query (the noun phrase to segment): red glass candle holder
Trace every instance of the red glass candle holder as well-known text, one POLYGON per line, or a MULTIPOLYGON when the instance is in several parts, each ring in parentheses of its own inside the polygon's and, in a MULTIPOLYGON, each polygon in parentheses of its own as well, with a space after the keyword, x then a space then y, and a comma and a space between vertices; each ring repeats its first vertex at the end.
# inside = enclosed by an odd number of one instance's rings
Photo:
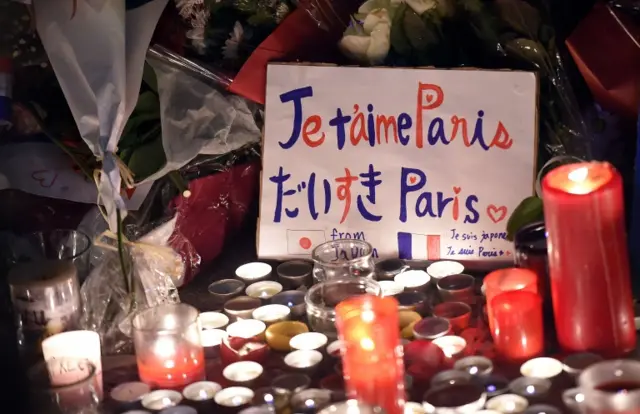
POLYGON ((384 408, 388 414, 402 414, 405 400, 403 355, 399 332, 398 302, 392 297, 381 298, 369 295, 364 295, 347 299, 336 306, 336 320, 339 336, 344 346, 342 354, 343 369, 347 392, 350 398, 356 398, 361 401, 384 408))
POLYGON ((544 350, 544 331, 542 309, 542 299, 537 293, 521 290, 503 292, 493 298, 489 305, 493 316, 493 328, 491 332, 497 352, 503 358, 509 361, 520 362, 541 355, 544 350))
POLYGON ((629 261, 625 229, 625 218, 622 179, 619 173, 608 163, 591 162, 563 165, 549 172, 542 181, 545 222, 548 234, 549 264, 552 297, 558 342, 565 351, 574 352, 592 351, 609 357, 620 356, 636 349, 636 335, 630 279, 629 261))
POLYGON ((530 269, 520 268, 506 268, 493 271, 486 276, 483 283, 484 284, 487 307, 487 314, 490 331, 493 331, 493 324, 492 309, 489 305, 496 296, 507 291, 524 290, 538 294, 538 277, 536 273, 530 269))
POLYGON ((138 370, 141 381, 154 388, 173 389, 181 388, 193 382, 205 380, 205 358, 200 336, 200 327, 197 309, 185 304, 167 304, 146 309, 136 314, 133 319, 133 336, 138 370))

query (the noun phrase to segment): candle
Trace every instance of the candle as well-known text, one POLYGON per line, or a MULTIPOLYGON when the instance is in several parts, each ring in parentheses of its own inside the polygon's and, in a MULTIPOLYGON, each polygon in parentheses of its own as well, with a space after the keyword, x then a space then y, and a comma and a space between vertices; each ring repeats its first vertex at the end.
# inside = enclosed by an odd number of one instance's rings
POLYGON ((229 317, 235 321, 252 318, 253 311, 260 307, 262 303, 259 298, 254 298, 247 296, 240 296, 229 300, 224 305, 224 311, 229 317))
POLYGON ((271 274, 272 268, 269 264, 261 262, 252 262, 250 263, 244 264, 237 268, 235 272, 236 276, 247 284, 251 284, 259 281, 267 279, 271 274))
POLYGON ((310 286, 312 283, 312 278, 313 264, 303 260, 292 260, 283 263, 278 266, 277 269, 278 278, 282 284, 290 289, 296 289, 302 286, 310 286))
POLYGON ((220 329, 210 329, 206 330, 202 330, 200 333, 201 343, 204 348, 209 348, 213 347, 218 346, 222 343, 224 339, 228 338, 229 334, 225 331, 220 329))
POLYGON ((431 280, 431 278, 427 272, 420 270, 407 270, 395 276, 394 279, 395 282, 403 286, 405 290, 409 290, 424 291, 428 286, 431 280))
POLYGON ((111 390, 110 395, 111 400, 112 400, 121 412, 129 408, 133 408, 152 390, 147 384, 140 382, 126 382, 118 385, 111 390))
POLYGON ((404 414, 425 414, 425 412, 424 408, 421 403, 413 402, 406 402, 404 406, 404 414))
POLYGON ((194 408, 189 406, 181 405, 177 405, 179 406, 170 407, 165 409, 159 412, 161 413, 158 414, 198 414, 198 411, 194 408))
POLYGON ((287 354, 284 359, 285 364, 289 367, 300 370, 304 370, 308 371, 318 366, 318 364, 322 361, 323 357, 319 351, 311 350, 297 350, 287 354))
MULTIPOLYGON (((493 271, 484 278, 483 285, 487 305, 490 305, 492 300, 498 295, 507 291, 522 290, 538 293, 538 278, 536 273, 529 269, 519 268, 506 268, 493 271)), ((487 306, 487 314, 490 331, 493 331, 493 319, 491 306, 487 306)))
POLYGON ((392 280, 384 280, 378 282, 382 290, 382 296, 394 296, 403 292, 404 290, 404 286, 392 280))
POLYGON ((494 375, 480 376, 475 378, 483 385, 488 397, 492 397, 506 393, 508 390, 509 381, 505 377, 498 375, 492 374, 494 375))
POLYGON ((291 409, 294 414, 312 414, 317 412, 317 411, 330 404, 331 400, 331 392, 327 390, 317 389, 306 389, 292 396, 291 401, 291 409))
POLYGON ((354 399, 349 400, 333 404, 319 411, 318 414, 352 414, 356 413, 361 414, 382 414, 385 412, 380 407, 367 404, 354 399))
POLYGON ((528 403, 527 399, 519 395, 513 394, 503 394, 492 398, 487 402, 486 407, 488 409, 495 410, 505 414, 517 413, 521 413, 528 407, 528 403))
POLYGON ((592 351, 607 356, 621 356, 636 349, 636 335, 625 225, 625 218, 622 177, 609 163, 592 162, 564 165, 553 170, 544 177, 542 184, 545 222, 548 233, 549 259, 549 268, 558 342, 562 349, 575 352, 592 351))
POLYGON ((202 312, 199 316, 200 323, 202 330, 215 329, 222 329, 226 327, 229 323, 229 318, 225 314, 218 312, 202 312))
POLYGON ((142 406, 146 409, 153 411, 160 411, 166 408, 175 406, 179 404, 182 400, 182 396, 179 392, 172 390, 155 390, 146 395, 142 400, 142 406))
POLYGON ((454 365, 454 369, 455 369, 467 372, 472 375, 476 376, 477 375, 482 376, 491 374, 493 370, 493 364, 491 360, 485 357, 481 356, 468 356, 456 361, 454 365))
POLYGON ((427 317, 417 322, 413 327, 413 334, 415 338, 431 340, 445 336, 451 333, 452 329, 451 323, 447 319, 438 317, 427 317))
POLYGON ((405 261, 401 259, 388 259, 377 262, 375 267, 376 277, 379 281, 392 280, 398 274, 403 272, 409 268, 405 261))
POLYGON ((463 302, 444 302, 433 307, 433 316, 443 318, 448 320, 452 328, 455 332, 459 333, 469 327, 470 320, 472 311, 470 306, 463 302))
POLYGON ((426 270, 431 277, 435 279, 439 279, 447 276, 459 274, 463 273, 465 268, 461 263, 455 261, 445 260, 440 260, 442 261, 437 261, 428 266, 426 270))
POLYGON ((304 299, 305 297, 305 293, 301 291, 294 290, 292 291, 287 291, 281 292, 277 294, 271 298, 271 303, 284 305, 289 307, 291 311, 291 316, 295 319, 299 319, 304 317, 306 313, 306 307, 304 299))
POLYGON ((258 282, 251 285, 246 288, 245 292, 248 296, 265 300, 269 299, 282 291, 283 287, 280 283, 272 281, 265 281, 261 282, 258 282))
POLYGON ((441 413, 474 413, 479 410, 484 406, 486 399, 486 394, 480 386, 470 382, 465 383, 460 383, 443 387, 434 387, 425 393, 423 399, 423 403, 426 413, 430 414, 441 413))
POLYGON ((287 351, 291 350, 290 343, 291 338, 301 333, 304 333, 309 331, 308 327, 303 322, 289 321, 275 323, 269 327, 266 332, 266 340, 270 347, 279 351, 287 351))
POLYGON ((453 385, 459 383, 469 382, 473 379, 472 375, 467 372, 455 369, 451 369, 447 370, 441 371, 434 376, 431 381, 431 386, 434 387, 441 385, 453 385))
POLYGON ((286 305, 274 304, 262 306, 253 311, 252 315, 254 319, 259 320, 265 322, 265 324, 269 324, 286 320, 289 316, 291 312, 290 308, 286 305))
POLYGON ((254 396, 254 392, 250 389, 246 387, 239 387, 235 386, 222 389, 215 395, 214 399, 217 404, 223 407, 235 408, 250 403, 254 396))
MULTIPOLYGON (((69 375, 72 375, 74 371, 64 367, 57 367, 56 360, 63 361, 70 358, 75 359, 87 359, 95 368, 99 391, 98 392, 99 398, 102 399, 102 361, 100 337, 96 332, 90 331, 70 331, 51 336, 42 342, 42 349, 44 361, 46 361, 51 369, 50 373, 52 384, 57 385, 58 378, 67 385, 69 382, 69 375)), ((83 373, 77 372, 78 376, 83 373)))
POLYGON ((208 292, 212 295, 214 302, 219 303, 223 303, 234 297, 240 295, 244 290, 246 286, 243 282, 238 280, 232 279, 222 279, 224 280, 217 281, 210 284, 208 288, 208 292))
POLYGON ((447 335, 435 339, 431 342, 439 347, 443 352, 447 358, 455 358, 461 354, 464 350, 466 346, 466 341, 462 337, 451 335, 447 335))
POLYGON ((252 361, 240 361, 228 365, 223 371, 223 377, 234 384, 247 386, 261 375, 264 371, 263 367, 259 363, 252 361))
POLYGON ((336 358, 340 358, 341 357, 341 353, 344 348, 344 346, 343 342, 339 340, 336 340, 332 342, 327 346, 327 353, 328 355, 336 358))
POLYGON ((457 274, 455 275, 451 275, 440 278, 437 282, 437 288, 441 298, 445 302, 450 301, 472 303, 475 301, 475 279, 473 276, 464 274, 457 274))
POLYGON ((530 360, 521 365, 520 371, 521 375, 527 377, 546 378, 550 379, 560 375, 563 371, 563 364, 556 359, 547 357, 538 357, 530 360))
POLYGON ((552 384, 551 381, 545 378, 527 377, 521 377, 514 380, 509 384, 509 388, 512 393, 519 395, 528 399, 538 399, 546 396, 551 388, 552 384))
POLYGON ((509 361, 523 361, 542 354, 544 350, 544 331, 542 309, 542 300, 538 294, 520 290, 504 292, 494 297, 489 305, 491 309, 493 320, 492 335, 496 349, 500 356, 509 361))
POLYGON ((223 364, 227 364, 240 361, 247 360, 258 362, 264 361, 267 357, 269 353, 269 348, 264 341, 264 334, 266 327, 265 322, 251 319, 239 321, 231 324, 227 327, 228 338, 224 339, 220 347, 220 354, 223 364))
POLYGON ((264 322, 252 319, 248 319, 235 322, 229 325, 226 330, 229 336, 234 337, 248 339, 256 337, 260 335, 265 332, 266 328, 266 324, 264 322))
POLYGON ((406 291, 393 297, 398 302, 398 309, 401 311, 414 311, 418 313, 422 314, 426 311, 427 305, 427 298, 425 293, 419 292, 406 291))
POLYGON ((384 408, 388 414, 402 414, 405 399, 404 384, 404 366, 401 355, 397 352, 400 348, 398 302, 392 297, 379 298, 368 294, 347 299, 336 307, 336 319, 339 335, 344 344, 342 358, 347 392, 350 397, 384 408))
POLYGON ((207 401, 212 400, 215 396, 222 388, 219 383, 208 381, 200 381, 191 384, 185 387, 182 392, 184 398, 190 401, 207 401))
POLYGON ((277 377, 271 382, 271 387, 278 389, 284 389, 289 391, 294 394, 309 388, 311 382, 311 378, 307 375, 300 373, 291 373, 287 374, 284 374, 277 377))
POLYGON ((204 351, 202 346, 198 318, 198 310, 188 305, 179 303, 162 305, 146 309, 136 314, 133 319, 133 335, 138 371, 141 380, 152 387, 174 389, 183 387, 193 382, 204 379, 205 373, 204 351))
POLYGON ((324 348, 328 341, 328 337, 322 333, 314 332, 305 332, 307 333, 302 333, 295 336, 291 339, 289 344, 292 349, 297 350, 320 350, 324 348))

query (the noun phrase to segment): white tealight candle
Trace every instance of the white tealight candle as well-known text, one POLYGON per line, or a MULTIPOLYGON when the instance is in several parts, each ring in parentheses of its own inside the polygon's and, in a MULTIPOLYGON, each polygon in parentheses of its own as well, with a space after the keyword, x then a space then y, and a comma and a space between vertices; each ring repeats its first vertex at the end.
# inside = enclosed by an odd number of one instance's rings
POLYGON ((298 369, 305 369, 313 367, 320 363, 323 359, 322 355, 319 351, 311 350, 299 350, 288 353, 285 357, 284 361, 287 366, 298 369))
POLYGON ((229 334, 225 331, 220 329, 210 329, 206 330, 203 330, 200 332, 201 344, 204 348, 209 347, 220 345, 224 339, 228 338, 229 334))
POLYGON ((433 339, 432 343, 440 348, 448 359, 456 356, 464 350, 467 344, 465 340, 461 337, 452 335, 448 335, 433 339))
POLYGON ((199 316, 200 325, 202 330, 215 329, 221 329, 225 327, 229 324, 229 320, 228 316, 222 313, 218 312, 202 312, 199 316))
POLYGON ((222 389, 221 385, 215 382, 207 381, 199 381, 191 384, 184 388, 182 393, 185 399, 192 401, 203 401, 212 400, 218 392, 222 389))
POLYGON ((440 260, 442 261, 437 261, 428 266, 426 270, 429 275, 433 278, 438 279, 442 278, 446 276, 460 274, 464 272, 464 266, 460 263, 455 261, 447 260, 440 260))
POLYGON ((494 410, 504 414, 518 413, 522 413, 528 406, 528 402, 526 398, 515 394, 504 394, 491 398, 486 404, 486 409, 494 410))
POLYGON ((230 381, 238 383, 239 382, 248 382, 257 379, 264 371, 263 367, 259 363, 251 361, 239 361, 241 362, 236 362, 229 365, 223 370, 223 374, 224 378, 230 381))
POLYGON ((291 310, 288 306, 279 304, 271 304, 269 305, 261 306, 253 311, 252 315, 254 319, 262 321, 266 323, 271 323, 286 320, 291 312, 291 310))
POLYGON ((305 332, 292 337, 289 343, 290 347, 295 350, 318 350, 326 345, 328 341, 328 337, 322 333, 316 332, 305 332))
POLYGON ((143 407, 149 410, 155 411, 159 411, 169 407, 177 406, 182 400, 182 396, 179 392, 171 390, 156 390, 151 392, 144 397, 141 402, 143 407))
POLYGON ((427 286, 430 282, 431 278, 427 272, 420 270, 409 270, 395 276, 394 279, 395 282, 401 285, 406 289, 421 289, 427 286))
POLYGON ((385 280, 377 282, 381 288, 383 297, 394 296, 404 291, 404 286, 394 281, 390 280, 385 280))
POLYGON ((560 375, 563 371, 563 364, 557 359, 546 357, 541 357, 532 359, 522 364, 520 370, 521 375, 527 377, 545 378, 549 379, 560 375))
POLYGON ((253 262, 242 265, 236 269, 235 273, 237 277, 243 280, 248 283, 252 283, 260 280, 268 278, 272 271, 272 268, 269 264, 261 262, 253 262))
POLYGON ((111 390, 110 395, 112 400, 119 404, 126 404, 134 402, 141 401, 143 397, 149 393, 151 389, 147 384, 140 382, 126 382, 118 385, 111 390))
POLYGON ((262 282, 258 282, 251 285, 246 288, 245 292, 247 296, 262 299, 268 299, 274 296, 282 291, 284 289, 280 283, 272 281, 264 281, 262 282))
POLYGON ((189 406, 183 405, 177 405, 179 406, 170 407, 165 409, 159 412, 161 413, 158 414, 198 414, 198 411, 194 408, 189 406))
POLYGON ((229 387, 219 391, 215 396, 214 399, 217 404, 224 407, 238 407, 248 403, 252 400, 254 396, 254 392, 250 389, 245 387, 229 387))
POLYGON ((253 319, 247 319, 235 322, 229 325, 226 329, 226 331, 230 337, 237 337, 247 339, 249 339, 261 334, 266 330, 266 324, 261 321, 253 319))
POLYGON ((425 412, 424 408, 421 403, 413 402, 405 402, 404 407, 404 414, 425 414, 425 412))

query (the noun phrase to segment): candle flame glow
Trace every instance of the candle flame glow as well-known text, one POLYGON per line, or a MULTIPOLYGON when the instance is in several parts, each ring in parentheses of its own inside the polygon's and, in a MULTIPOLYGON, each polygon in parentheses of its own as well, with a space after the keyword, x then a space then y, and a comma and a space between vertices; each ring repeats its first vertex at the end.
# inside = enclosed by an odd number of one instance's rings
POLYGON ((369 351, 373 351, 375 348, 375 344, 371 338, 367 337, 360 339, 360 346, 365 350, 369 351))
POLYGON ((568 179, 576 183, 580 183, 584 182, 587 178, 589 174, 589 171, 587 167, 581 167, 577 169, 572 171, 568 174, 568 179))
POLYGON ((579 195, 584 195, 589 194, 599 189, 609 183, 614 176, 615 171, 611 165, 606 163, 593 162, 587 163, 563 165, 549 172, 544 180, 547 186, 572 194, 579 195))
POLYGON ((154 347, 154 352, 158 357, 163 358, 169 358, 175 355, 176 350, 174 341, 172 339, 164 337, 160 337, 157 341, 154 347))

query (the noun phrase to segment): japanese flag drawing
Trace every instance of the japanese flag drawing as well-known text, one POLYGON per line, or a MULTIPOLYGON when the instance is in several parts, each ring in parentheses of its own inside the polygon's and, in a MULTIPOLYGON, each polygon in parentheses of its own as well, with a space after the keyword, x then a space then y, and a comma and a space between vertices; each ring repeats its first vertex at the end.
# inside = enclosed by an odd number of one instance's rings
POLYGON ((440 235, 428 235, 402 232, 398 232, 397 235, 399 258, 407 260, 440 260, 440 235))
POLYGON ((326 241, 324 230, 287 230, 287 250, 290 255, 310 255, 314 248, 326 241))

